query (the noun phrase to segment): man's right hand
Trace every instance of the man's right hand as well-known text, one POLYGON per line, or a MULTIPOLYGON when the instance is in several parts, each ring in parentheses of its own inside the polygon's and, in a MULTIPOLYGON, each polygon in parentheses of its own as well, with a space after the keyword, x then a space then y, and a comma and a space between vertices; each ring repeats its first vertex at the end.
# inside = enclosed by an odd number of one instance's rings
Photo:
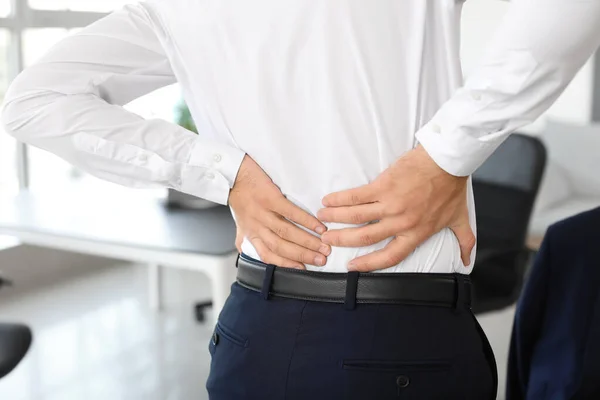
POLYGON ((330 194, 323 199, 324 209, 319 210, 318 215, 321 221, 364 225, 360 226, 328 231, 321 239, 334 246, 347 247, 355 247, 372 245, 390 237, 394 238, 382 249, 359 257, 351 261, 349 270, 368 272, 384 269, 398 264, 411 254, 416 248, 433 235, 445 228, 451 229, 457 238, 464 266, 471 265, 471 254, 477 240, 470 225, 467 198, 468 177, 459 177, 451 175, 438 166, 423 147, 420 145, 402 156, 370 183, 359 187, 330 194))
POLYGON ((331 247, 323 243, 320 238, 294 225, 291 221, 319 234, 325 233, 327 227, 316 218, 289 201, 263 170, 250 156, 246 155, 241 165, 234 185, 230 192, 229 203, 235 214, 237 224, 236 247, 241 254, 241 245, 244 237, 248 238, 258 253, 263 262, 289 268, 305 269, 304 264, 323 266, 326 262, 326 257, 331 253, 331 247))

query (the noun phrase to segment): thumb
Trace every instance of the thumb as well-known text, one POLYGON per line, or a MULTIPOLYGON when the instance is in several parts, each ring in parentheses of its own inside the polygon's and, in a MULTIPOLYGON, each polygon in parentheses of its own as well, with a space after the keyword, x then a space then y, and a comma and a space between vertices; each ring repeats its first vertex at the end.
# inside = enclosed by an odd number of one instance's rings
POLYGON ((454 223, 449 227, 454 233, 458 240, 460 248, 462 261, 464 266, 470 266, 471 255, 476 243, 476 239, 469 222, 468 210, 465 208, 464 212, 461 213, 455 223, 454 223))

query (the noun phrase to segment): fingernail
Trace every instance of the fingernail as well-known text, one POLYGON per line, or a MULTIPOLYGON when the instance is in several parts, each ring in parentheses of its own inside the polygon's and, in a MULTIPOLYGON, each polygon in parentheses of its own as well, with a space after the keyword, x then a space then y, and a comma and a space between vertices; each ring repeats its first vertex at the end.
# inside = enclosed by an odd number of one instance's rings
POLYGON ((319 249, 319 252, 325 255, 325 256, 329 255, 330 249, 330 247, 328 245, 324 244, 322 244, 319 249))
POLYGON ((326 244, 332 244, 329 241, 329 236, 325 234, 324 233, 321 237, 321 241, 326 244))
POLYGON ((325 264, 326 260, 324 256, 319 256, 321 255, 317 256, 316 256, 314 260, 315 261, 315 265, 322 266, 325 264))
POLYGON ((319 226, 316 228, 316 232, 320 234, 322 234, 326 231, 325 227, 321 226, 319 226))

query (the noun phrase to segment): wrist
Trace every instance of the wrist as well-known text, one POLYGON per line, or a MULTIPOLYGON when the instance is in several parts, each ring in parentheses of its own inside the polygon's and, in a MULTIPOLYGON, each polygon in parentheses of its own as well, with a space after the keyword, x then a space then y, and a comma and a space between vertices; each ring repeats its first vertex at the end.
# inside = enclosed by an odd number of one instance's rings
POLYGON ((458 176, 450 173, 439 165, 435 160, 420 143, 414 150, 418 160, 420 168, 425 167, 432 175, 449 177, 454 178, 460 180, 464 180, 468 179, 468 176, 458 176))

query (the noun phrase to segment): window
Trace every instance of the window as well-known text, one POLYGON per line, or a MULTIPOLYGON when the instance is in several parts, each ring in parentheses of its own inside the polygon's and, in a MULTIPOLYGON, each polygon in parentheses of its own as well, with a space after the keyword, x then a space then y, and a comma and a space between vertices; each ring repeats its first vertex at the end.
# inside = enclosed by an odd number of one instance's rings
MULTIPOLYGON (((0 194, 4 195, 16 193, 18 186, 16 170, 16 143, 14 139, 0 131, 0 194)), ((8 85, 9 75, 9 66, 7 62, 9 58, 9 50, 11 39, 10 31, 0 29, 0 103, 3 102, 6 89, 8 85)), ((0 5, 5 3, 0 2, 0 5)), ((3 10, 0 7, 0 12, 3 10)))
POLYGON ((6 17, 10 15, 12 10, 11 9, 11 0, 0 0, 0 18, 6 17))
POLYGON ((0 29, 0 99, 4 99, 5 92, 8 85, 9 76, 8 78, 9 70, 8 72, 9 67, 7 62, 9 54, 10 38, 10 33, 6 30, 0 29))
POLYGON ((29 0, 30 7, 35 9, 52 10, 67 10, 76 11, 99 12, 109 12, 118 8, 127 3, 133 2, 133 0, 29 0))

